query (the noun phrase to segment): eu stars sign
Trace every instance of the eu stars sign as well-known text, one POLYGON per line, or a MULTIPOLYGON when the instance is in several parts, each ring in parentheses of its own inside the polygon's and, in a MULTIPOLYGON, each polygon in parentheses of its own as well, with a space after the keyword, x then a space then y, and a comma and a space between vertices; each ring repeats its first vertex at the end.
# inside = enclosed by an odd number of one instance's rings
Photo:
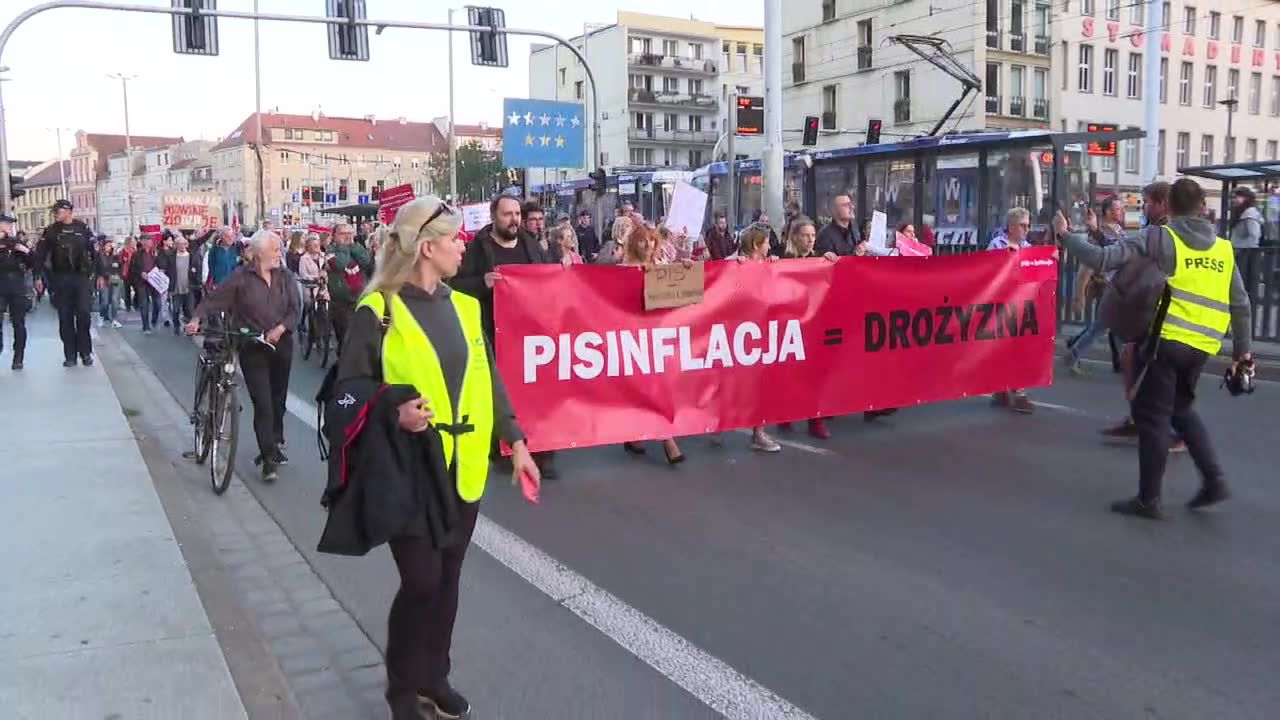
POLYGON ((586 118, 582 104, 549 101, 506 98, 504 104, 503 164, 508 168, 583 168, 586 118))

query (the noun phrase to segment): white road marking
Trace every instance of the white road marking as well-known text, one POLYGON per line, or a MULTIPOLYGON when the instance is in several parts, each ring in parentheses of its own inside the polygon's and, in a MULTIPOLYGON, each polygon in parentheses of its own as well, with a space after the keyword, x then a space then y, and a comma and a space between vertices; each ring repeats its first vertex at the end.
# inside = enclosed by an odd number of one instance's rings
MULTIPOLYGON (((593 583, 482 514, 478 520, 473 539, 475 545, 545 594, 715 711, 732 720, 760 720, 764 719, 815 720, 809 714, 593 583)), ((317 429, 315 405, 290 392, 285 403, 289 412, 313 429, 317 429)), ((823 454, 831 451, 797 443, 787 444, 823 454)))
POLYGON ((1041 401, 1032 401, 1032 405, 1043 408, 1057 411, 1079 416, 1087 416, 1089 413, 1079 409, 1053 403, 1041 401))

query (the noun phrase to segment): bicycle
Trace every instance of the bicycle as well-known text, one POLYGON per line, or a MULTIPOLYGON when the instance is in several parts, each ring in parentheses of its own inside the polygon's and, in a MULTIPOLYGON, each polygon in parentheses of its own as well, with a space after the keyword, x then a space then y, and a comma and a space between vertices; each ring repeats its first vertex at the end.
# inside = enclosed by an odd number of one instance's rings
POLYGON ((332 340, 332 330, 329 315, 329 299, 314 291, 322 286, 323 280, 300 280, 299 282, 307 292, 308 297, 305 311, 307 316, 305 338, 301 343, 303 360, 309 360, 313 349, 318 349, 321 355, 321 368, 327 367, 332 340))
POLYGON ((205 348, 197 360, 194 405, 190 419, 193 426, 194 439, 192 456, 197 464, 204 464, 209 460, 210 481, 215 494, 220 495, 227 491, 234 468, 238 442, 241 406, 236 391, 236 352, 242 342, 259 342, 274 350, 263 334, 254 334, 249 328, 234 328, 229 330, 206 328, 199 333, 206 337, 205 348), (222 342, 208 343, 209 338, 221 339, 222 342))

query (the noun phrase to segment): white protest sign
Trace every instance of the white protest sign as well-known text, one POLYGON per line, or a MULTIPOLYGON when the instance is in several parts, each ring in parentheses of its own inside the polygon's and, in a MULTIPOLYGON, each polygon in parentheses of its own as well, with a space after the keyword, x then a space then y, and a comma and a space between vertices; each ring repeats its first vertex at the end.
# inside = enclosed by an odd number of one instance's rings
POLYGON ((477 203, 462 205, 463 223, 463 229, 468 232, 477 232, 490 222, 489 207, 487 203, 477 203))
POLYGON ((873 247, 884 250, 888 250, 887 243, 887 217, 885 213, 878 211, 874 211, 871 222, 869 242, 873 247))
POLYGON ((169 287, 169 279, 165 271, 158 267, 154 267, 152 270, 144 274, 145 279, 158 294, 163 295, 166 293, 169 287))
POLYGON ((669 211, 665 219, 665 226, 673 233, 678 234, 686 230, 690 238, 696 238, 701 235, 706 211, 707 193, 685 182, 680 182, 676 187, 672 197, 669 211))

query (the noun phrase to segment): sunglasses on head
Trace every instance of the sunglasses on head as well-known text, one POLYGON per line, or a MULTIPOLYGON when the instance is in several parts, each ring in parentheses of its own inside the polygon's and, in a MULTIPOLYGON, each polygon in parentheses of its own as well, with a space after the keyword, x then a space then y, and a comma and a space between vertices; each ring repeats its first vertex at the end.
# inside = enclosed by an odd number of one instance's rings
POLYGON ((441 200, 440 204, 422 225, 419 230, 419 235, 435 220, 442 215, 445 214, 453 215, 455 211, 446 201, 441 200))

